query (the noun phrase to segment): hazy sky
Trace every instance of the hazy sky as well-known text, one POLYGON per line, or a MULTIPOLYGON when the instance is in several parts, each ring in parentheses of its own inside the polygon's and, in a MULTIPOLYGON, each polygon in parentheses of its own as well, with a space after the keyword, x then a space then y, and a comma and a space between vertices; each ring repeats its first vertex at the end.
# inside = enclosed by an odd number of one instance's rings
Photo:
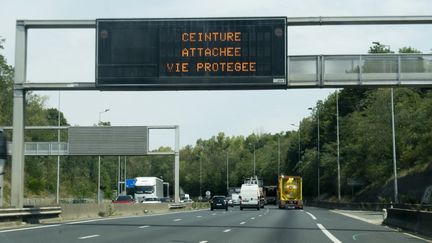
MULTIPOLYGON (((194 143, 199 138, 207 139, 221 131, 228 135, 247 135, 256 131, 273 133, 296 129, 291 123, 297 124, 304 117, 310 115, 309 107, 313 107, 319 99, 323 99, 334 90, 326 89, 292 89, 291 90, 249 91, 110 92, 88 91, 61 92, 60 107, 70 124, 83 126, 97 124, 101 110, 111 109, 101 115, 101 120, 110 121, 112 125, 179 125, 181 130, 181 146, 194 143)), ((122 1, 100 0, 36 0, 32 1, 16 0, 0 0, 0 37, 6 39, 5 49, 2 53, 8 60, 9 65, 14 63, 15 20, 20 19, 81 19, 112 18, 157 18, 180 17, 239 17, 262 16, 312 17, 321 16, 377 16, 400 15, 432 15, 432 4, 430 0, 283 0, 230 0, 208 1, 201 0, 155 1, 134 0, 122 1)), ((349 54, 365 54, 374 40, 391 46, 394 50, 404 46, 412 46, 426 53, 431 53, 432 25, 408 26, 344 26, 292 27, 288 28, 288 55, 349 54)), ((95 30, 30 30, 29 36, 27 80, 31 82, 94 82, 95 58, 95 30)), ((47 97, 46 107, 58 107, 58 91, 53 92, 36 92, 47 97)))

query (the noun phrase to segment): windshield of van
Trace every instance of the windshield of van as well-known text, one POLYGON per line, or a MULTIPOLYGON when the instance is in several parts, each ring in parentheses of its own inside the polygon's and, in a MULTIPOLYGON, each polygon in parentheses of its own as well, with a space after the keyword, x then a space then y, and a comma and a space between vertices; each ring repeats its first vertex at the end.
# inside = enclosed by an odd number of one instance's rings
POLYGON ((152 186, 135 186, 135 193, 138 194, 150 194, 154 193, 154 187, 152 186))

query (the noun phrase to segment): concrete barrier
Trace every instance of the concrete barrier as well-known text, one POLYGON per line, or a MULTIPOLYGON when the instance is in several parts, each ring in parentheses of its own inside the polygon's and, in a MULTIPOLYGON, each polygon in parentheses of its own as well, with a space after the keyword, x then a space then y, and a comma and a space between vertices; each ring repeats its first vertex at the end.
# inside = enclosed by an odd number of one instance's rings
POLYGON ((105 203, 100 205, 91 203, 87 203, 83 204, 67 204, 61 205, 62 211, 61 218, 65 220, 69 220, 89 218, 105 217, 114 216, 124 216, 143 215, 150 214, 165 213, 171 211, 184 211, 196 209, 201 208, 206 208, 207 204, 203 205, 195 203, 184 203, 182 207, 177 207, 171 208, 169 203, 141 204, 121 204, 105 203))
POLYGON ((387 216, 383 223, 384 224, 393 227, 395 227, 414 232, 424 235, 428 236, 432 236, 432 212, 428 211, 423 211, 404 209, 391 208, 387 210, 387 216))

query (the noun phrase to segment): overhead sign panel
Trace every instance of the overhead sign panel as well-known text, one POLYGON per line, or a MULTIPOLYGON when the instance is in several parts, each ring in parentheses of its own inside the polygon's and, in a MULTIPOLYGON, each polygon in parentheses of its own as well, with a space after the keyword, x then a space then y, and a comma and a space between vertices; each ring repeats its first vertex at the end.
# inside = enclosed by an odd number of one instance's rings
POLYGON ((116 127, 106 126, 94 126, 90 127, 70 127, 68 132, 69 136, 69 154, 72 155, 147 155, 148 147, 148 134, 146 126, 121 127, 115 126, 116 127))
POLYGON ((97 19, 97 47, 96 70, 96 85, 100 88, 116 88, 170 90, 195 89, 245 89, 286 88, 286 62, 287 56, 286 17, 273 17, 268 18, 204 19, 97 19))

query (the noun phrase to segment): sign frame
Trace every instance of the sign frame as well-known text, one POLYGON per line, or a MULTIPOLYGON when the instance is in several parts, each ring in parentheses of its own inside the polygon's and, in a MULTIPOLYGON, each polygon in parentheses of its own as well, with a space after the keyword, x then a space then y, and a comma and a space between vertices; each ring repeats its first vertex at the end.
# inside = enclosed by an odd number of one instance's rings
MULTIPOLYGON (((287 89, 288 83, 287 46, 288 42, 287 33, 287 17, 248 17, 244 18, 159 18, 137 19, 96 19, 96 42, 95 73, 96 87, 100 90, 243 90, 266 89, 287 89), (101 65, 114 65, 101 63, 101 55, 105 55, 102 49, 101 38, 110 32, 104 33, 103 24, 126 24, 136 25, 142 23, 150 25, 155 24, 157 29, 161 26, 168 25, 172 28, 188 28, 192 30, 201 24, 204 29, 211 25, 221 25, 217 31, 223 31, 230 28, 230 24, 234 24, 233 29, 246 29, 258 32, 258 28, 266 28, 274 31, 276 36, 275 28, 281 27, 282 32, 278 36, 281 40, 271 35, 270 57, 266 64, 270 66, 270 70, 271 74, 261 75, 253 74, 249 75, 241 74, 214 74, 204 73, 201 75, 174 75, 170 76, 161 74, 160 67, 163 63, 159 60, 161 59, 160 40, 157 39, 157 53, 158 57, 157 70, 157 75, 149 77, 142 78, 143 82, 139 83, 136 80, 131 83, 123 82, 132 78, 113 78, 114 81, 108 79, 112 77, 103 77, 104 70, 100 71, 101 65), (283 46, 283 52, 279 51, 281 47, 275 46, 274 42, 283 46), (273 63, 275 59, 283 61, 276 65, 273 63), (254 27, 254 23, 263 23, 254 27), (279 69, 275 70, 277 65, 279 65, 279 69)), ((252 57, 248 56, 239 56, 238 60, 244 60, 252 57)), ((258 41, 256 41, 254 48, 259 46, 258 41)), ((160 32, 154 38, 160 38, 160 32)), ((196 61, 192 58, 188 60, 196 61)))

